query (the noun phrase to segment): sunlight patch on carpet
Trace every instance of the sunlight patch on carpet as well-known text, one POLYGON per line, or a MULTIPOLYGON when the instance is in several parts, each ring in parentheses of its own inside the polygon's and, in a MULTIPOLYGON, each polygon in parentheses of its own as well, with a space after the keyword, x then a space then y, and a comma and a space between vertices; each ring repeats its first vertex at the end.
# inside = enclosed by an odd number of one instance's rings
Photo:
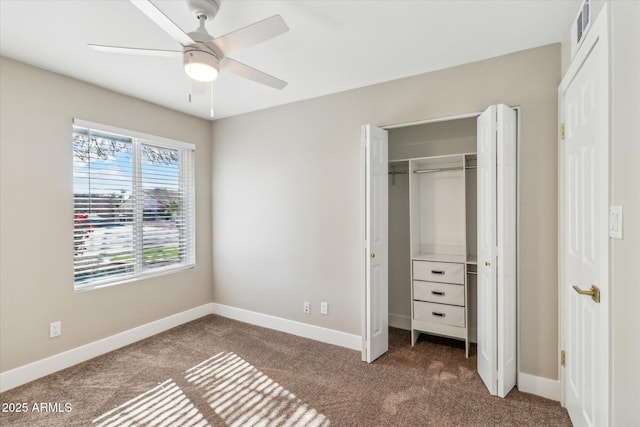
POLYGON ((159 426, 188 426, 199 427, 210 426, 203 416, 174 381, 169 379, 150 390, 134 398, 93 420, 93 423, 100 427, 117 427, 147 425, 159 426))
POLYGON ((324 427, 330 424, 327 417, 315 410, 243 359, 234 353, 220 353, 188 370, 185 379, 203 390, 203 396, 214 411, 230 426, 315 426, 324 427))

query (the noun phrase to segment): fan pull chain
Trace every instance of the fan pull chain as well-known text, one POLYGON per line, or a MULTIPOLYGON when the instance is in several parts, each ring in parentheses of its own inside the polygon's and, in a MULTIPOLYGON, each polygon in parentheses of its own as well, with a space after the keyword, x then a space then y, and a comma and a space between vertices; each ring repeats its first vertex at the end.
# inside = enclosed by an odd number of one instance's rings
POLYGON ((214 90, 214 86, 213 82, 211 82, 211 86, 210 93, 211 97, 210 98, 210 117, 213 118, 214 116, 214 107, 213 103, 214 99, 214 93, 213 95, 214 90))

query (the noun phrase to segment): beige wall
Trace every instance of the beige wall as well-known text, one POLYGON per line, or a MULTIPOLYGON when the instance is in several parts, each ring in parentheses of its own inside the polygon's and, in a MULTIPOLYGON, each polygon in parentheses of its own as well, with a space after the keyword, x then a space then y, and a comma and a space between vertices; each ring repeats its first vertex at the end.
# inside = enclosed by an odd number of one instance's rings
POLYGON ((612 352, 611 356, 612 372, 612 418, 614 426, 640 425, 640 370, 637 363, 640 358, 640 343, 638 329, 640 322, 640 282, 638 278, 638 264, 640 253, 640 64, 640 1, 615 1, 610 3, 612 78, 612 103, 611 204, 623 206, 624 230, 624 240, 611 240, 611 302, 612 352))
POLYGON ((0 58, 0 336, 0 371, 5 371, 200 305, 211 302, 211 192, 210 157, 211 123, 4 58, 0 58), (197 268, 184 272, 81 293, 73 293, 73 198, 71 126, 74 117, 185 141, 196 144, 196 164, 197 268), (62 337, 48 339, 49 322, 62 320, 62 337))
POLYGON ((380 126, 483 111, 489 104, 502 103, 521 107, 519 232, 520 238, 520 371, 556 380, 558 355, 557 342, 557 88, 560 78, 560 45, 556 44, 479 62, 217 121, 213 125, 213 236, 214 298, 216 302, 359 335, 361 322, 361 165, 360 124, 369 123, 380 126), (329 301, 329 316, 319 315, 319 301, 329 301), (302 315, 302 301, 312 301, 312 315, 302 315))

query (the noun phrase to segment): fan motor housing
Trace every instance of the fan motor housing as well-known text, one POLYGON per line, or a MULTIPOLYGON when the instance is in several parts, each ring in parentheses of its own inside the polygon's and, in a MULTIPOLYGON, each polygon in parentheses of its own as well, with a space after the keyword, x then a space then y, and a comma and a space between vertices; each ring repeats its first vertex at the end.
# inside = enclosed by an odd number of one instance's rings
POLYGON ((213 19, 217 14, 219 10, 220 6, 220 0, 186 0, 189 9, 195 16, 197 20, 201 16, 205 16, 209 20, 213 19))

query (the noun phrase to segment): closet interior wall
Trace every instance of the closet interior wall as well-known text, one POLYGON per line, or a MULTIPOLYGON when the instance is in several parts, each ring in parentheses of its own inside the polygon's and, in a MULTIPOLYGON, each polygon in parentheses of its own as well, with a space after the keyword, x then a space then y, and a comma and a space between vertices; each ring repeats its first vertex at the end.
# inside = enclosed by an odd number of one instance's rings
MULTIPOLYGON (((409 177, 408 173, 409 159, 476 152, 477 118, 471 117, 388 129, 389 135, 389 286, 389 326, 409 330, 411 326, 411 287, 410 212, 409 177)), ((466 174, 466 186, 474 189, 466 194, 466 211, 467 230, 473 233, 467 233, 468 246, 475 250, 475 223, 476 219, 475 208, 476 204, 475 193, 476 183, 475 174, 466 174)), ((470 293, 469 297, 470 317, 475 313, 475 276, 469 274, 470 293)), ((470 325, 471 342, 475 341, 474 321, 470 325)), ((473 257, 476 253, 469 253, 473 257)))

